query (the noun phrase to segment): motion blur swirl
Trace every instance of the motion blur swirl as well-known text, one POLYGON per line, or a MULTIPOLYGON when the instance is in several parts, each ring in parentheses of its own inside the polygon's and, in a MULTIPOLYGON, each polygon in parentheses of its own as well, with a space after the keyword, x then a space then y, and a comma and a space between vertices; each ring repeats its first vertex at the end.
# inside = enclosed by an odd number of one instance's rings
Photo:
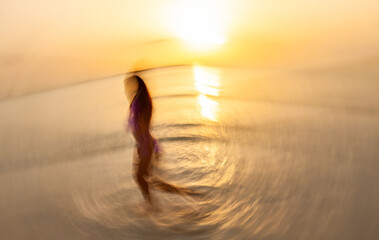
MULTIPOLYGON (((194 234, 199 232, 213 234, 215 229, 228 228, 240 222, 258 206, 253 203, 247 204, 240 199, 241 187, 247 176, 247 172, 241 171, 245 164, 238 150, 238 140, 235 135, 237 129, 242 127, 236 121, 234 126, 228 126, 218 122, 219 116, 219 104, 223 102, 218 97, 219 78, 217 69, 207 68, 197 66, 193 68, 195 82, 183 87, 195 93, 190 95, 185 94, 172 98, 170 94, 155 96, 155 102, 157 106, 157 118, 153 130, 163 148, 163 154, 154 172, 155 175, 197 192, 197 195, 172 195, 154 191, 161 210, 157 212, 151 212, 143 209, 141 200, 135 197, 136 192, 121 186, 108 193, 101 192, 97 195, 76 195, 75 197, 79 210, 87 217, 105 226, 113 228, 122 228, 129 227, 142 213, 146 218, 138 224, 142 231, 147 223, 145 221, 149 219, 149 226, 155 228, 164 227, 178 233, 187 233, 194 234), (161 111, 161 104, 168 99, 176 105, 170 104, 170 111, 161 111), (181 117, 181 110, 185 112, 192 112, 191 116, 181 117), (175 112, 174 118, 159 120, 175 112), (120 209, 124 209, 124 214, 120 216, 120 209), (135 211, 136 205, 139 210, 135 211)), ((227 104, 227 100, 222 100, 227 104)), ((135 228, 136 222, 132 226, 135 228)))
POLYGON ((134 143, 132 137, 123 131, 128 108, 123 95, 122 76, 69 87, 0 103, 2 134, 0 140, 3 159, 0 166, 0 210, 4 216, 0 220, 0 233, 11 239, 23 239, 27 236, 43 239, 52 239, 58 234, 67 239, 378 239, 379 193, 377 189, 379 118, 377 71, 366 72, 365 79, 356 79, 356 75, 348 73, 350 68, 319 70, 276 74, 268 72, 236 68, 214 68, 198 66, 185 66, 147 71, 143 74, 151 92, 155 108, 151 130, 162 146, 163 154, 153 173, 169 182, 195 190, 202 194, 192 195, 178 195, 152 190, 161 211, 149 211, 144 208, 142 198, 132 178, 131 172, 134 143), (334 78, 329 78, 330 72, 334 73, 334 78))

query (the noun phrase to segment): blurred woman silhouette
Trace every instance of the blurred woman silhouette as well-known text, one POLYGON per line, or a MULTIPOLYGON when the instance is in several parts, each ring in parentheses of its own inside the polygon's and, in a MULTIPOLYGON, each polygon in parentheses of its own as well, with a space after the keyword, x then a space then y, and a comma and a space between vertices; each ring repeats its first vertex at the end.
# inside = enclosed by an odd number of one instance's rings
POLYGON ((151 97, 147 88, 143 80, 139 76, 135 75, 125 79, 124 83, 126 95, 130 103, 129 111, 128 126, 132 133, 136 141, 137 154, 135 154, 133 165, 134 165, 134 176, 146 201, 152 205, 152 201, 149 189, 148 178, 150 174, 150 165, 154 149, 157 143, 155 139, 151 134, 149 129, 151 120, 153 107, 151 97))
POLYGON ((147 202, 152 206, 153 206, 150 190, 150 184, 154 185, 154 187, 160 190, 172 193, 187 194, 194 192, 184 188, 180 188, 165 182, 157 176, 151 177, 151 170, 152 161, 157 161, 160 154, 158 144, 155 138, 150 134, 150 125, 153 108, 152 99, 144 81, 139 76, 135 75, 125 79, 124 83, 126 96, 130 103, 128 123, 128 129, 130 129, 136 141, 137 154, 135 154, 133 163, 134 169, 134 177, 141 190, 142 194, 147 202))

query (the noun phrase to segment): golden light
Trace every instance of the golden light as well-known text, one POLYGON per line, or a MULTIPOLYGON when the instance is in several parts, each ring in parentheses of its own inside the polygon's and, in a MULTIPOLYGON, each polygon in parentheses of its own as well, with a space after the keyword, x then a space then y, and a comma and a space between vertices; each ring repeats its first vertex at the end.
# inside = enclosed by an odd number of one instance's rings
POLYGON ((193 71, 195 82, 196 89, 202 94, 205 95, 218 96, 219 94, 219 89, 218 89, 220 85, 219 76, 217 69, 207 68, 206 67, 194 66, 193 71))
POLYGON ((201 116, 209 120, 216 122, 218 121, 218 104, 216 101, 212 100, 206 96, 204 95, 199 95, 197 99, 198 102, 201 108, 201 116))
POLYGON ((218 116, 219 106, 218 102, 214 101, 207 96, 219 96, 219 88, 220 84, 219 75, 216 69, 202 67, 198 66, 194 66, 193 73, 194 73, 195 85, 196 89, 198 90, 200 94, 197 98, 198 104, 199 102, 201 116, 209 120, 214 121, 218 121, 218 116))
POLYGON ((188 1, 184 0, 179 0, 172 3, 169 14, 168 23, 174 35, 186 42, 191 46, 197 48, 207 48, 225 43, 226 41, 226 31, 228 20, 228 1, 218 0, 201 1, 197 0, 188 1))

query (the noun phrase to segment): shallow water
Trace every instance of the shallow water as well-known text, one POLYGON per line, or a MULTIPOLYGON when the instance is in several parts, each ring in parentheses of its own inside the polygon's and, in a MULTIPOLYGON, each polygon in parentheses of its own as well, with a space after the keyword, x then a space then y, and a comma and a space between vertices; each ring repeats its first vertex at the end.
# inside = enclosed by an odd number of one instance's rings
POLYGON ((0 196, 0 239, 261 239, 379 239, 379 193, 378 156, 379 124, 378 71, 350 74, 348 69, 287 72, 275 72, 195 66, 184 66, 147 71, 142 75, 150 88, 155 106, 152 131, 159 140, 163 149, 163 156, 155 173, 170 182, 203 192, 198 196, 182 196, 153 191, 154 197, 160 207, 160 211, 147 211, 131 173, 134 143, 130 133, 124 131, 128 106, 123 94, 123 76, 96 81, 6 101, 0 103, 1 144, 0 181, 2 192, 0 196))

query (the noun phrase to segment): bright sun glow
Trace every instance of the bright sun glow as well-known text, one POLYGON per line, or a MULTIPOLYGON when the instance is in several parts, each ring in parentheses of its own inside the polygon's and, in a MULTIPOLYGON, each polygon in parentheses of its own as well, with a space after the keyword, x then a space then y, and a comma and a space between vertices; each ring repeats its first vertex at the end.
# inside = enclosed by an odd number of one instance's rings
POLYGON ((225 36, 227 21, 227 2, 222 0, 212 0, 204 1, 194 0, 190 1, 186 0, 177 0, 173 5, 169 14, 169 23, 175 35, 191 45, 195 47, 206 47, 223 44, 226 40, 225 36))

